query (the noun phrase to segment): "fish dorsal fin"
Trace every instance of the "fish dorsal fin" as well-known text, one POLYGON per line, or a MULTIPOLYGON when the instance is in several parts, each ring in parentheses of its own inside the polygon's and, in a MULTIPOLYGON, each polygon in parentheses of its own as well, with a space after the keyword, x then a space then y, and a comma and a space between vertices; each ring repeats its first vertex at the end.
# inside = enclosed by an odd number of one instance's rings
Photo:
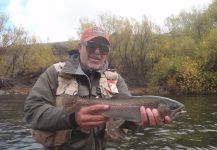
POLYGON ((112 96, 111 99, 122 99, 120 98, 125 99, 130 98, 130 96, 126 94, 122 93, 118 93, 118 94, 112 96))

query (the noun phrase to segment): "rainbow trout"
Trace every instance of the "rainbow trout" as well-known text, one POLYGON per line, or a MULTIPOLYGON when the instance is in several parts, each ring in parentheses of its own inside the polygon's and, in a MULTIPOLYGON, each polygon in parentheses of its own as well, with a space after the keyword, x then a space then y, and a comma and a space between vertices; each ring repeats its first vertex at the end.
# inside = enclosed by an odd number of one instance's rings
MULTIPOLYGON (((114 140, 118 140, 122 139, 126 137, 127 131, 127 129, 119 128, 125 121, 139 122, 141 121, 140 116, 140 107, 143 106, 146 108, 157 109, 160 115, 162 125, 165 116, 169 116, 173 119, 181 114, 186 112, 183 104, 175 100, 170 99, 165 97, 155 96, 125 96, 109 98, 100 98, 98 99, 94 98, 86 99, 74 96, 65 95, 61 95, 59 98, 65 100, 63 101, 60 100, 61 104, 60 105, 69 109, 73 109, 76 111, 83 107, 98 104, 104 104, 109 105, 109 109, 105 111, 99 112, 98 113, 110 118, 108 122, 106 124, 106 129, 105 129, 107 137, 114 140)), ((57 104, 55 105, 58 105, 58 101, 57 99, 57 104)))
POLYGON ((99 113, 107 117, 115 119, 121 119, 127 121, 140 122, 140 107, 143 106, 146 108, 157 109, 162 119, 166 116, 170 116, 172 119, 180 115, 178 114, 186 113, 185 108, 183 104, 175 100, 169 98, 158 96, 135 96, 108 98, 101 98, 97 99, 95 98, 85 99, 78 97, 67 96, 63 99, 68 99, 67 101, 71 103, 73 101, 75 109, 77 110, 83 107, 92 105, 97 104, 104 104, 109 105, 109 109, 105 111, 99 113))

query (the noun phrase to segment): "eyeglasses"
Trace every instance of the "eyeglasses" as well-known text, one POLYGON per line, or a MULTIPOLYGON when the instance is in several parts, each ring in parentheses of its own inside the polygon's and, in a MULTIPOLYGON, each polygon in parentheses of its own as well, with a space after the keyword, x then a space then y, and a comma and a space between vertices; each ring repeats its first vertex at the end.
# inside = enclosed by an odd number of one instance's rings
POLYGON ((105 44, 92 41, 89 41, 85 42, 80 43, 85 46, 86 46, 87 51, 90 53, 94 53, 98 47, 99 50, 101 55, 107 55, 109 53, 110 47, 109 45, 105 44))

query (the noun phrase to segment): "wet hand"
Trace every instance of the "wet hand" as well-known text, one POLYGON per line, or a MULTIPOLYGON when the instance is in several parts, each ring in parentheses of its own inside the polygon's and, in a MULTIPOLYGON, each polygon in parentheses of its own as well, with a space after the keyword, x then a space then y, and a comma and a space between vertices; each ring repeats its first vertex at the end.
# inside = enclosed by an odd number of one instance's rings
MULTIPOLYGON (((146 108, 142 106, 140 109, 141 115, 141 122, 139 124, 144 127, 149 127, 147 126, 154 127, 158 125, 162 125, 162 123, 161 118, 157 109, 154 109, 146 108)), ((164 118, 163 123, 169 123, 173 120, 168 116, 164 116, 166 117, 164 118)))
POLYGON ((96 104, 98 105, 94 105, 81 108, 78 112, 75 113, 75 119, 77 123, 81 128, 88 129, 96 127, 104 123, 108 120, 108 118, 103 116, 99 114, 99 112, 109 109, 109 107, 108 105, 96 104))

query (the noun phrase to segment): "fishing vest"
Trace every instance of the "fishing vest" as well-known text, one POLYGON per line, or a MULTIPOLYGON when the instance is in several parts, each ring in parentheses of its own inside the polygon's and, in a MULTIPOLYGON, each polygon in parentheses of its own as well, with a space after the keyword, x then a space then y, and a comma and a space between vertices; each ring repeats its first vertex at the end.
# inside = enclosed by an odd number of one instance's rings
MULTIPOLYGON (((62 72, 63 66, 64 68, 65 63, 59 62, 61 63, 54 64, 54 66, 58 73, 58 85, 56 93, 56 107, 61 107, 65 108, 72 103, 66 101, 61 95, 65 94, 69 95, 74 96, 78 95, 78 83, 75 77, 71 75, 62 72)), ((34 139, 39 143, 47 147, 52 146, 61 146, 61 145, 69 143, 71 139, 71 133, 74 132, 70 129, 57 131, 53 132, 49 132, 33 129, 32 128, 31 133, 34 139)), ((101 97, 110 97, 118 93, 117 84, 116 86, 118 79, 118 73, 114 71, 110 70, 108 70, 103 73, 102 73, 99 81, 99 85, 101 93, 101 97)), ((81 130, 83 129, 78 129, 81 130)))

